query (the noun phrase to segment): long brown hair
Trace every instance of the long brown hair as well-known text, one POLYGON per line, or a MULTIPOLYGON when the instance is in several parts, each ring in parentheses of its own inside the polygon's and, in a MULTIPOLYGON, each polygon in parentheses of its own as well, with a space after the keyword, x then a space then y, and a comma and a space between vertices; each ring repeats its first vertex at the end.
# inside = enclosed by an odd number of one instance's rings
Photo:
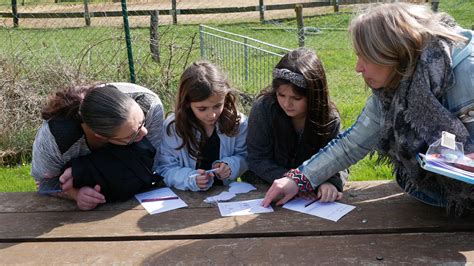
MULTIPOLYGON (((306 138, 311 138, 312 142, 317 144, 318 147, 323 147, 328 143, 331 131, 332 124, 335 120, 334 114, 338 112, 336 106, 330 101, 327 82, 324 68, 320 60, 313 51, 305 48, 300 48, 287 53, 274 68, 279 69, 285 69, 303 76, 306 82, 306 88, 300 87, 288 80, 281 78, 274 78, 271 86, 264 91, 261 96, 266 95, 274 98, 277 103, 276 92, 281 85, 288 85, 292 87, 294 93, 307 98, 307 113, 304 131, 306 138)), ((278 103, 277 108, 281 109, 278 103)))
MULTIPOLYGON (((191 156, 196 159, 201 159, 200 152, 204 146, 208 138, 204 128, 195 116, 191 108, 191 102, 198 102, 203 101, 213 95, 225 95, 223 111, 218 119, 219 130, 223 133, 229 136, 235 136, 238 132, 240 121, 240 116, 237 110, 236 101, 236 90, 231 87, 225 76, 216 66, 209 62, 205 61, 200 61, 192 64, 184 71, 180 79, 177 97, 174 110, 175 116, 176 133, 181 138, 183 142, 177 149, 186 148, 191 156), (197 139, 196 132, 200 133, 201 138, 197 139)), ((167 127, 167 135, 171 134, 170 127, 172 123, 167 127)))

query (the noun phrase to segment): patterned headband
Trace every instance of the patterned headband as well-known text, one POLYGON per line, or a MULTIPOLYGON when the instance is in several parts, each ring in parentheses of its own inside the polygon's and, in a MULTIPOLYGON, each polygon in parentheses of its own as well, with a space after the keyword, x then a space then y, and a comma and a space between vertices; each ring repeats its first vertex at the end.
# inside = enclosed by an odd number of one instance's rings
POLYGON ((307 86, 306 79, 301 74, 293 72, 287 69, 281 69, 275 68, 273 71, 273 78, 276 79, 282 79, 286 80, 299 87, 303 88, 307 88, 307 86))

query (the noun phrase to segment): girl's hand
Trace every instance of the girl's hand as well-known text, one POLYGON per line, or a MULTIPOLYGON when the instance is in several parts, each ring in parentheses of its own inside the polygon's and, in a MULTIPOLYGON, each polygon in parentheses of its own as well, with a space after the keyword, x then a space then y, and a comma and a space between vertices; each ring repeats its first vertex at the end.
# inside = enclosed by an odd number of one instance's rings
POLYGON ((229 178, 231 174, 231 170, 227 163, 222 162, 218 162, 213 165, 213 169, 215 169, 214 174, 218 179, 223 180, 227 179, 229 178))
POLYGON ((197 171, 199 175, 197 176, 196 177, 196 182, 197 186, 201 189, 206 189, 208 186, 210 180, 213 176, 209 173, 206 173, 205 170, 201 169, 198 169, 197 171))
POLYGON ((303 199, 310 200, 315 200, 319 199, 316 193, 314 192, 305 192, 299 191, 298 193, 298 197, 305 198, 303 199))
POLYGON ((332 184, 328 182, 324 182, 326 183, 321 184, 318 189, 317 196, 321 202, 332 202, 336 200, 340 200, 343 196, 342 192, 338 192, 337 188, 332 184))

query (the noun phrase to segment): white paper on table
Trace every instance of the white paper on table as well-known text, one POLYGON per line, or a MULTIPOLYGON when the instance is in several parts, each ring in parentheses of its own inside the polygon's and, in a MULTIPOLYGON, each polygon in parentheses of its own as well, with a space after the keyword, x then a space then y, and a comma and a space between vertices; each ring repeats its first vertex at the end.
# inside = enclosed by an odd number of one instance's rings
POLYGON ((208 197, 204 200, 204 202, 209 203, 216 203, 220 201, 227 201, 235 197, 236 195, 236 194, 226 191, 224 191, 219 194, 214 196, 208 197))
POLYGON ((291 210, 304 213, 326 219, 336 222, 345 215, 349 212, 353 210, 355 206, 345 204, 337 202, 327 202, 323 203, 318 201, 313 203, 306 207, 304 206, 313 200, 308 200, 301 198, 297 198, 287 203, 281 207, 291 210))
POLYGON ((186 207, 188 206, 184 201, 179 198, 177 199, 153 201, 154 202, 142 202, 142 200, 147 199, 159 198, 166 197, 178 197, 170 188, 161 188, 154 190, 134 195, 135 197, 147 211, 151 214, 155 214, 164 212, 180 208, 186 207))
POLYGON ((273 208, 270 206, 266 208, 260 205, 263 199, 256 199, 252 200, 240 201, 236 202, 218 203, 219 210, 222 216, 233 216, 248 215, 262 213, 266 213, 273 212, 273 208))
POLYGON ((219 194, 213 196, 207 197, 204 201, 204 202, 209 203, 216 203, 220 201, 227 201, 233 198, 238 194, 243 193, 247 193, 253 190, 257 189, 252 185, 248 183, 242 182, 231 182, 229 186, 229 191, 224 191, 219 194))
POLYGON ((235 193, 236 194, 243 193, 247 193, 251 191, 256 190, 256 187, 248 183, 244 182, 233 182, 229 184, 229 192, 235 193))

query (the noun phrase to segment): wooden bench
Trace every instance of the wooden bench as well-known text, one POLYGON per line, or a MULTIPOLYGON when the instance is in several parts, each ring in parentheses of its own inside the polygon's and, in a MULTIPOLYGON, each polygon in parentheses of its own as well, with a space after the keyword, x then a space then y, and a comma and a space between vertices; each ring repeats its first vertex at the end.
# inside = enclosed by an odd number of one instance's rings
MULTIPOLYGON (((214 188, 204 193, 175 191, 190 207, 150 216, 135 199, 126 202, 106 204, 93 211, 78 211, 74 203, 34 193, 0 193, 0 262, 10 264, 64 264, 68 263, 103 264, 119 263, 124 264, 283 264, 345 264, 349 263, 368 264, 408 263, 417 264, 474 263, 474 214, 462 220, 453 220, 446 217, 443 210, 422 204, 404 194, 394 182, 351 182, 347 185, 343 202, 357 206, 354 210, 338 222, 334 222, 276 207, 275 212, 266 214, 230 217, 221 217, 217 207, 203 202, 203 198, 219 193, 223 188, 214 188)), ((257 186, 259 190, 238 196, 236 200, 263 198, 267 186, 257 186)))

